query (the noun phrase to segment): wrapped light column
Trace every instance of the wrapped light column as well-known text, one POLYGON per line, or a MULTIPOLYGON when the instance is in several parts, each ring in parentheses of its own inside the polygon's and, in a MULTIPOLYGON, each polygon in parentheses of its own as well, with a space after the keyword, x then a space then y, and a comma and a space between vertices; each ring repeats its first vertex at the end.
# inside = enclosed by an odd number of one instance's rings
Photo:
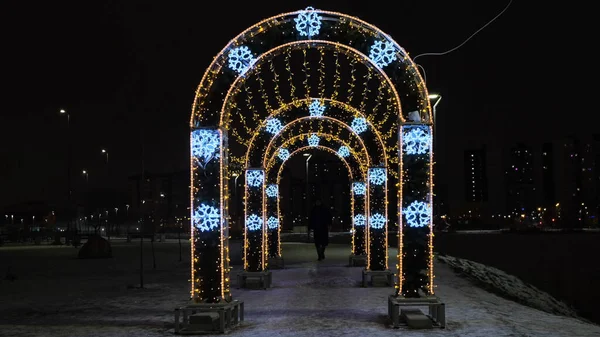
POLYGON ((363 181, 356 181, 352 183, 353 207, 351 217, 352 215, 352 255, 366 255, 366 248, 367 208, 367 184, 363 181))
POLYGON ((400 172, 402 174, 399 203, 400 222, 398 242, 399 262, 398 270, 397 291, 398 295, 415 298, 434 294, 433 285, 433 242, 432 201, 433 196, 432 167, 433 163, 432 144, 432 130, 430 125, 420 124, 408 124, 402 125, 399 135, 401 161, 400 172))
POLYGON ((388 221, 387 212, 387 169, 384 167, 371 167, 368 171, 368 200, 369 210, 367 220, 367 270, 378 271, 383 271, 388 269, 387 234, 388 221))
POLYGON ((251 272, 259 272, 266 270, 267 260, 266 230, 267 224, 263 204, 265 196, 265 172, 262 168, 246 169, 245 198, 245 220, 244 243, 244 270, 251 272))
POLYGON ((280 244, 280 228, 279 205, 279 186, 276 184, 268 184, 265 191, 266 196, 265 200, 266 208, 265 216, 266 220, 267 242, 267 250, 268 258, 277 258, 281 257, 280 244))
POLYGON ((227 197, 228 193, 227 174, 227 159, 226 154, 223 150, 227 148, 227 135, 223 129, 215 128, 196 128, 191 131, 190 139, 191 157, 190 155, 191 189, 190 217, 191 221, 191 297, 195 303, 217 303, 231 300, 229 281, 229 261, 227 197))

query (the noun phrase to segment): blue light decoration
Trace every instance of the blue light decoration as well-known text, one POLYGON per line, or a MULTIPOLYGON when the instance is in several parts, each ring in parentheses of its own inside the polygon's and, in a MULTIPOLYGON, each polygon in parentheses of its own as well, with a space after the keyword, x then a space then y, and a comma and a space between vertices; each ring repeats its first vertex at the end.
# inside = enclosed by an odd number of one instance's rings
POLYGON ((278 193, 278 185, 276 184, 270 184, 266 189, 266 195, 271 198, 277 197, 278 193))
POLYGON ((339 156, 344 158, 350 156, 350 151, 348 147, 346 146, 342 146, 338 149, 337 153, 339 156))
POLYGON ((321 23, 322 17, 318 15, 318 14, 313 7, 308 7, 299 13, 297 18, 293 19, 296 23, 296 29, 301 36, 306 36, 310 38, 318 34, 321 27, 321 23))
POLYGON ((212 159, 219 157, 220 137, 218 130, 199 129, 192 131, 191 150, 192 156, 203 169, 212 159))
POLYGON ((283 161, 287 160, 290 156, 290 154, 289 150, 285 148, 281 148, 278 153, 278 157, 283 161))
POLYGON ((389 41, 375 41, 370 50, 369 57, 380 69, 388 65, 397 59, 396 55, 396 51, 393 43, 389 41))
POLYGON ((267 221, 267 225, 269 229, 277 229, 279 226, 279 220, 277 217, 271 216, 267 221))
POLYGON ((247 184, 251 187, 260 187, 262 184, 264 180, 264 171, 262 170, 247 170, 246 173, 247 184))
POLYGON ((407 223, 409 227, 421 227, 428 226, 430 222, 431 216, 431 208, 429 204, 425 202, 419 201, 414 201, 406 207, 403 211, 407 223))
POLYGON ((257 215, 256 214, 252 214, 246 218, 246 228, 250 231, 254 231, 261 230, 263 225, 263 219, 257 215))
POLYGON ((247 46, 242 46, 231 49, 228 54, 228 64, 230 69, 237 72, 242 76, 249 70, 256 61, 256 57, 255 57, 247 46))
POLYGON ((366 193, 366 184, 362 182, 354 182, 352 188, 355 195, 365 195, 366 193))
POLYGON ((319 144, 320 139, 316 134, 312 134, 308 139, 308 142, 309 146, 318 146, 319 144))
POLYGON ((403 126, 402 144, 404 152, 408 155, 414 155, 427 154, 431 150, 432 138, 428 126, 414 125, 410 126, 403 126))
POLYGON ((274 135, 275 135, 280 132, 283 128, 283 126, 280 120, 275 118, 268 118, 266 122, 266 131, 274 135))
POLYGON ((374 185, 382 185, 386 180, 387 176, 386 169, 384 168, 370 168, 368 174, 369 178, 369 182, 374 185))
POLYGON ((192 216, 193 225, 201 232, 207 232, 217 228, 220 226, 220 216, 219 209, 205 204, 202 204, 196 208, 192 216))
POLYGON ((368 128, 367 122, 365 118, 363 117, 355 117, 352 122, 351 125, 352 130, 356 133, 359 134, 367 130, 368 128))
POLYGON ((311 117, 319 117, 323 116, 326 107, 325 105, 321 105, 320 101, 318 99, 314 99, 310 105, 309 106, 309 112, 311 117))
POLYGON ((386 220, 384 216, 380 213, 377 213, 369 217, 369 226, 374 229, 381 229, 385 226, 386 220))
POLYGON ((353 220, 354 222, 354 226, 360 227, 364 227, 366 223, 366 217, 362 214, 359 214, 355 215, 353 220))

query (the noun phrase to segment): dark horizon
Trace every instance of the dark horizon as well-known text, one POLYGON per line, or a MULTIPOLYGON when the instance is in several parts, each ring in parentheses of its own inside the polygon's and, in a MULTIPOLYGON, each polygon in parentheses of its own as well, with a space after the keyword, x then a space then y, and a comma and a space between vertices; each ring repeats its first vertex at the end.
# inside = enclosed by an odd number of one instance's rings
MULTIPOLYGON (((405 1, 395 13, 373 3, 329 4, 324 1, 292 1, 266 7, 252 3, 238 4, 235 11, 229 3, 215 3, 215 13, 225 13, 220 24, 201 19, 207 12, 201 3, 136 2, 99 4, 65 1, 36 5, 35 11, 25 4, 11 4, 5 30, 11 32, 6 45, 10 46, 7 81, 10 86, 9 104, 0 116, 0 123, 3 127, 0 171, 2 192, 0 207, 33 200, 66 201, 66 120, 58 111, 65 108, 70 114, 73 145, 72 181, 74 190, 85 188, 86 181, 80 170, 87 169, 90 189, 127 187, 127 177, 141 172, 142 143, 144 148, 144 168, 150 172, 185 171, 189 166, 189 117, 195 89, 211 60, 229 40, 252 24, 270 16, 308 6, 354 15, 377 26, 390 35, 414 57, 422 53, 445 51, 456 46, 500 12, 509 1, 453 3, 405 1), (109 156, 107 165, 101 149, 107 149, 109 156)), ((595 121, 577 106, 582 104, 575 94, 576 82, 561 54, 564 49, 576 54, 578 48, 566 32, 570 23, 557 24, 557 18, 568 18, 567 9, 546 3, 543 8, 514 2, 503 15, 456 51, 444 56, 422 57, 417 60, 426 70, 428 89, 444 96, 437 110, 437 184, 446 184, 462 173, 459 163, 465 150, 486 144, 498 148, 507 148, 519 142, 540 144, 547 141, 558 141, 571 134, 590 135, 594 132, 595 121)))

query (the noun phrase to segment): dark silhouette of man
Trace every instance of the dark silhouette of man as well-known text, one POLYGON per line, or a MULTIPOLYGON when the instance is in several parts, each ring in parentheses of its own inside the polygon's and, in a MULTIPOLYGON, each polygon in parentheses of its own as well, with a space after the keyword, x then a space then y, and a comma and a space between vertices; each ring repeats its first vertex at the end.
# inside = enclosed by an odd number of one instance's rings
POLYGON ((318 261, 322 261, 325 257, 324 253, 329 241, 329 228, 332 222, 332 218, 330 210, 326 206, 322 204, 321 200, 317 200, 312 210, 311 215, 310 224, 310 228, 314 233, 314 241, 318 256, 318 261))

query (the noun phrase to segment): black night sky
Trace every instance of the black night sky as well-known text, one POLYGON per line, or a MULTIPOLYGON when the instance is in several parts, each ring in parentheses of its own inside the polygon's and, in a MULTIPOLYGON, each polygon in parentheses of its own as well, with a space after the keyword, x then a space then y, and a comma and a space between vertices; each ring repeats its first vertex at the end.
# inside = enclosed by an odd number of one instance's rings
MULTIPOLYGON (((413 56, 423 53, 444 51, 456 46, 501 11, 509 1, 338 1, 210 2, 210 8, 205 1, 86 1, 18 2, 3 6, 3 107, 0 116, 0 206, 31 200, 65 200, 67 120, 57 112, 62 108, 70 113, 73 144, 73 184, 83 184, 82 168, 88 170, 90 186, 124 187, 128 176, 141 171, 141 143, 145 148, 145 169, 154 172, 181 170, 188 168, 188 123, 195 89, 211 60, 231 38, 254 23, 270 16, 311 6, 350 14, 374 24, 389 34, 413 56), (107 166, 101 151, 108 149, 109 161, 107 166)), ((518 141, 542 141, 556 139, 573 132, 591 133, 595 127, 589 109, 584 110, 590 99, 578 81, 585 67, 572 58, 586 49, 578 43, 581 38, 574 25, 564 20, 573 16, 566 7, 545 2, 538 6, 517 1, 498 19, 456 51, 444 56, 419 58, 417 62, 426 68, 429 91, 444 95, 438 109, 438 185, 462 173, 457 165, 465 148, 482 144, 509 146, 518 141)))

